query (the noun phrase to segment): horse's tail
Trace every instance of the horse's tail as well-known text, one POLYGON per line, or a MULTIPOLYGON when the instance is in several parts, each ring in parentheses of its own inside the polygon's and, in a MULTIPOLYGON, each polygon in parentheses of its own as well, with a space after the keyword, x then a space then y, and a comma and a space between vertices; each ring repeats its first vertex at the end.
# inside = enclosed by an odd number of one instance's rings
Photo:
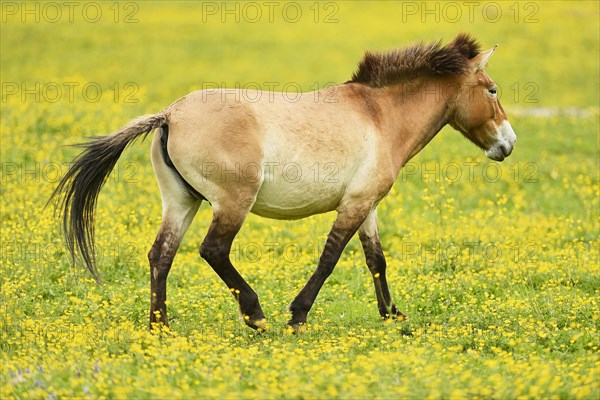
POLYGON ((94 226, 95 207, 99 193, 107 178, 125 148, 139 136, 146 135, 151 131, 167 123, 167 115, 163 113, 148 115, 137 118, 121 129, 107 136, 93 137, 89 142, 76 145, 85 149, 75 159, 67 173, 62 179, 53 193, 49 202, 55 197, 59 197, 58 209, 62 213, 63 225, 63 231, 67 247, 74 261, 78 254, 97 282, 100 282, 95 262, 94 245, 95 241, 94 226))

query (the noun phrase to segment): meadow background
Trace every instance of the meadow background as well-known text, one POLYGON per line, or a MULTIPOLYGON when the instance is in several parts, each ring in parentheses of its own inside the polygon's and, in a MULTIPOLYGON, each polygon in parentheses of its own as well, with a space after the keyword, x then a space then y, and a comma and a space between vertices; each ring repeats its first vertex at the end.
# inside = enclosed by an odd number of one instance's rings
POLYGON ((2 398, 495 398, 600 398, 598 225, 599 65, 599 10, 597 1, 491 2, 175 2, 155 1, 43 3, 3 1, 0 30, 1 118, 1 353, 0 385, 2 398), (197 253, 210 220, 210 206, 203 204, 178 253, 167 284, 170 330, 154 335, 147 331, 149 296, 147 253, 160 222, 160 197, 149 160, 149 142, 137 143, 125 152, 100 196, 96 229, 102 287, 95 284, 84 268, 70 264, 52 208, 43 206, 78 150, 66 145, 119 128, 136 115, 156 112, 191 90, 221 86, 308 91, 348 80, 365 49, 386 50, 419 41, 450 40, 460 31, 472 32, 486 48, 499 44, 487 70, 500 86, 501 101, 519 138, 514 153, 503 163, 494 163, 452 129, 446 129, 408 165, 379 209, 381 239, 388 262, 388 277, 393 297, 409 321, 384 323, 378 317, 374 292, 358 240, 354 237, 316 301, 305 334, 285 335, 286 307, 312 273, 334 215, 328 214, 293 222, 267 220, 251 215, 234 244, 233 262, 259 294, 271 328, 261 335, 245 327, 227 288, 197 253))

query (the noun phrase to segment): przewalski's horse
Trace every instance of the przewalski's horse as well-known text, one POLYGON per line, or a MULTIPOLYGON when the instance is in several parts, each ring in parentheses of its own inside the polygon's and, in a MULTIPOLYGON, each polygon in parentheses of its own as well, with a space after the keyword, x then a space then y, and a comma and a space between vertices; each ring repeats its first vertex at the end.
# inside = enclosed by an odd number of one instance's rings
POLYGON ((386 278, 386 263, 379 239, 376 207, 392 187, 401 168, 448 123, 485 151, 490 159, 501 161, 511 153, 517 138, 498 100, 495 84, 483 69, 495 48, 481 52, 478 44, 470 35, 460 34, 449 44, 420 44, 385 54, 367 53, 350 81, 315 92, 302 94, 292 102, 284 93, 245 92, 243 96, 228 90, 195 91, 183 97, 159 113, 138 118, 111 135, 95 138, 88 142, 54 193, 62 198, 63 226, 68 248, 74 258, 78 254, 94 276, 98 278, 94 256, 94 212, 98 194, 120 155, 131 141, 156 129, 151 149, 151 159, 161 192, 163 208, 162 222, 149 254, 151 289, 150 327, 159 322, 167 325, 166 300, 166 280, 179 245, 203 200, 212 204, 213 218, 199 253, 223 280, 238 302, 245 323, 256 330, 266 326, 257 294, 234 268, 229 257, 232 243, 249 212, 274 219, 297 219, 336 210, 337 214, 314 273, 290 305, 291 318, 288 324, 296 330, 303 325, 320 289, 333 270, 346 244, 357 230, 374 283, 380 316, 384 318, 404 318, 391 299, 386 278), (315 165, 329 168, 328 179, 315 179, 315 165), (280 167, 290 163, 294 165, 293 177, 280 167))

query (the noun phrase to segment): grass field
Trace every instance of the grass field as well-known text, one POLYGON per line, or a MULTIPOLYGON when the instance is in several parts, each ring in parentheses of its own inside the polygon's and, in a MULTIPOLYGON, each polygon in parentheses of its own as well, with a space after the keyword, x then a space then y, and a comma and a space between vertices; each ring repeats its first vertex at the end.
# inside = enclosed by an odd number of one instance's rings
POLYGON ((3 1, 0 30, 1 115, 1 352, 0 386, 2 398, 569 398, 600 398, 599 145, 599 7, 597 2, 253 2, 162 2, 28 3, 3 1), (308 330, 300 335, 285 334, 286 307, 313 271, 334 215, 326 214, 295 222, 275 221, 250 216, 234 244, 233 261, 259 295, 270 326, 262 335, 244 327, 229 291, 197 253, 211 218, 211 208, 204 202, 182 245, 167 283, 170 330, 152 334, 147 331, 149 300, 147 253, 160 223, 160 197, 149 159, 149 142, 137 143, 125 152, 100 195, 96 225, 99 268, 104 284, 98 287, 82 266, 74 266, 65 251, 52 207, 43 207, 78 150, 64 145, 117 129, 137 115, 156 112, 193 89, 221 86, 305 91, 348 80, 365 49, 385 50, 421 40, 451 40, 460 31, 472 32, 486 48, 500 44, 487 70, 500 86, 501 101, 519 138, 513 155, 502 163, 492 162, 456 132, 447 128, 405 167, 390 195, 379 206, 381 239, 388 262, 388 278, 395 302, 408 317, 406 322, 382 322, 358 238, 353 238, 310 313, 308 330))

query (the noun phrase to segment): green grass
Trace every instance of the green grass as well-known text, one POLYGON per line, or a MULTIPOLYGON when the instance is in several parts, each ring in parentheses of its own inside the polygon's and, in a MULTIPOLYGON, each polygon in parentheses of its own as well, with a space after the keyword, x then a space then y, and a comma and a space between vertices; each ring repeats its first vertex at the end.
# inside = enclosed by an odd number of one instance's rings
POLYGON ((115 398, 425 398, 598 398, 600 389, 598 229, 599 35, 597 2, 519 2, 520 17, 514 22, 513 2, 499 2, 504 16, 494 24, 477 13, 471 23, 462 4, 464 17, 455 23, 410 14, 401 2, 354 2, 320 3, 320 19, 337 4, 337 24, 313 23, 310 3, 301 3, 306 17, 294 24, 277 17, 273 23, 222 23, 219 16, 202 21, 202 7, 191 2, 140 2, 135 24, 112 23, 111 3, 101 3, 105 17, 99 22, 20 23, 20 17, 7 16, 0 26, 2 97, 0 114, 2 173, 0 190, 2 227, 0 347, 3 355, 0 383, 2 398, 92 397, 115 398), (127 150, 101 194, 97 222, 99 269, 105 284, 97 286, 82 267, 73 266, 62 245, 58 222, 44 204, 78 149, 64 146, 91 135, 109 133, 137 115, 158 111, 182 95, 205 84, 298 83, 303 90, 349 79, 364 49, 389 49, 421 40, 449 40, 460 31, 472 32, 486 48, 499 43, 488 70, 502 89, 502 103, 519 138, 514 153, 503 164, 492 162, 459 134, 447 128, 408 165, 379 209, 381 239, 388 262, 389 280, 394 299, 409 321, 384 324, 378 317, 374 291, 357 238, 353 238, 310 313, 308 332, 293 337, 284 333, 287 306, 312 273, 334 215, 328 214, 297 221, 273 221, 250 215, 234 244, 234 263, 259 294, 271 328, 260 336, 243 325, 228 289, 197 253, 210 221, 211 209, 204 203, 183 242, 168 281, 169 332, 153 335, 146 330, 149 304, 147 252, 160 222, 160 197, 149 161, 149 142, 139 143, 127 150), (10 94, 13 88, 44 86, 50 83, 98 83, 104 92, 98 103, 87 102, 79 90, 53 104, 43 94, 10 94), (587 110, 588 116, 527 117, 532 107, 575 107, 587 110), (125 101, 128 82, 134 83, 133 103, 125 101), (525 15, 533 10, 538 23, 524 23, 525 15))

